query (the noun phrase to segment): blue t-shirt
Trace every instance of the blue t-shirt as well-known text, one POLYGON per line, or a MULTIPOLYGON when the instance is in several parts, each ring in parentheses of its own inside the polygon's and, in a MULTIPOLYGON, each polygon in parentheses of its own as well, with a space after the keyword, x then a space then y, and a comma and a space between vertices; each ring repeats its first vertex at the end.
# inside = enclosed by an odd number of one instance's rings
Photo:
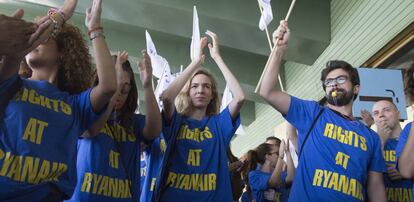
MULTIPOLYGON (((45 81, 36 81, 23 79, 21 88, 5 109, 5 114, 0 126, 0 201, 6 200, 37 201, 48 195, 52 187, 56 187, 68 197, 72 195, 76 182, 76 146, 79 135, 95 121, 100 117, 93 112, 90 101, 90 89, 78 95, 71 95, 61 91, 55 86, 45 81)), ((12 78, 0 85, 1 90, 16 78, 12 78)))
POLYGON ((142 132, 145 122, 145 116, 141 115, 134 115, 134 119, 139 120, 134 122, 135 126, 127 129, 122 126, 115 121, 109 120, 94 138, 83 138, 78 140, 78 151, 77 168, 78 182, 76 186, 75 191, 72 197, 69 201, 131 201, 134 197, 138 202, 139 194, 139 189, 139 178, 136 177, 137 165, 138 164, 140 141, 142 137, 142 132))
POLYGON ((250 171, 248 175, 249 179, 249 182, 252 194, 252 198, 257 202, 287 202, 288 200, 288 193, 286 185, 286 182, 287 172, 283 172, 281 173, 282 181, 282 186, 279 188, 270 188, 268 184, 270 178, 272 174, 273 173, 270 173, 264 172, 260 170, 260 166, 259 166, 255 169, 257 170, 250 171))
MULTIPOLYGON (((362 123, 358 121, 351 121, 345 118, 328 108, 325 108, 311 131, 303 149, 296 172, 295 178, 291 189, 289 201, 364 201, 366 197, 366 186, 369 171, 380 172, 385 172, 386 168, 383 156, 381 150, 381 143, 377 134, 362 123)), ((302 134, 306 134, 310 126, 322 108, 317 102, 302 100, 292 96, 289 110, 285 118, 299 131, 298 144, 299 149, 303 143, 305 138, 302 134)))
MULTIPOLYGON (((409 180, 400 180, 392 181, 385 172, 384 177, 384 182, 387 194, 387 198, 389 202, 411 202, 412 200, 412 193, 413 183, 409 180)), ((396 149, 398 143, 398 139, 389 139, 386 143, 384 147, 384 158, 387 164, 390 164, 395 165, 397 160, 396 153, 395 149, 396 149)))
POLYGON ((409 136, 409 135, 411 128, 412 122, 411 122, 407 124, 406 125, 403 129, 400 134, 399 140, 395 150, 396 152, 397 160, 401 155, 401 154, 409 136))
POLYGON ((144 149, 142 145, 141 144, 140 159, 140 191, 142 194, 142 187, 143 187, 146 176, 147 169, 146 156, 145 152, 141 149, 144 149))
POLYGON ((146 166, 147 164, 146 171, 146 175, 144 179, 144 185, 143 183, 140 199, 141 202, 151 202, 153 196, 153 192, 155 188, 155 185, 158 174, 166 149, 166 145, 164 137, 165 136, 161 133, 159 138, 155 139, 149 146, 148 144, 145 150, 144 149, 145 156, 146 166))
POLYGON ((195 120, 189 117, 184 117, 175 111, 170 123, 165 123, 163 131, 168 146, 173 126, 181 126, 177 137, 175 150, 171 157, 171 164, 166 174, 166 187, 161 197, 161 201, 177 201, 178 198, 181 201, 232 201, 232 192, 227 163, 228 162, 226 149, 229 145, 231 139, 240 123, 240 118, 239 116, 233 121, 228 107, 219 114, 212 116, 207 116, 200 120, 195 120))

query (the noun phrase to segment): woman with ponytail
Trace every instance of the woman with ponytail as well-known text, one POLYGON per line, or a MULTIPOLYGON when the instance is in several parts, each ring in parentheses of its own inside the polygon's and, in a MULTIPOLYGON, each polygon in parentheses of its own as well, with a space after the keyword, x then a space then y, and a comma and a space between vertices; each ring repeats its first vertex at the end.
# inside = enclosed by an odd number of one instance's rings
POLYGON ((248 173, 247 182, 247 190, 250 196, 249 201, 263 202, 272 201, 288 201, 288 195, 287 186, 292 183, 294 176, 294 168, 293 163, 288 146, 283 140, 279 148, 275 145, 264 143, 260 145, 254 150, 250 150, 248 153, 248 162, 247 169, 248 173), (284 164, 283 158, 286 153, 288 164, 287 172, 283 170, 284 164))

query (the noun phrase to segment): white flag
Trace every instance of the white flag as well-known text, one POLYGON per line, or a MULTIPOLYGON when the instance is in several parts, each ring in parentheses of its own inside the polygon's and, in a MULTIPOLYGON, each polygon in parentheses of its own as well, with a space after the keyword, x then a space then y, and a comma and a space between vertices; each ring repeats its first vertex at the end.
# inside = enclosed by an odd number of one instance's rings
POLYGON ((147 52, 151 59, 151 63, 153 70, 153 75, 157 78, 161 78, 163 74, 169 73, 170 75, 170 68, 167 60, 164 58, 158 55, 154 44, 150 35, 146 29, 145 34, 146 32, 146 38, 147 52))
POLYGON ((260 8, 261 6, 262 8, 262 14, 260 18, 259 25, 260 30, 265 30, 265 28, 269 25, 273 18, 272 10, 271 5, 271 0, 258 0, 260 8))
POLYGON ((200 48, 199 50, 200 44, 200 36, 199 25, 199 21, 196 6, 194 6, 193 9, 193 23, 192 38, 190 50, 190 56, 191 60, 195 60, 193 59, 200 54, 200 48))
MULTIPOLYGON (((220 112, 224 110, 233 99, 233 96, 228 86, 227 84, 223 93, 221 105, 220 110, 220 112)), ((240 125, 236 131, 235 134, 242 135, 246 134, 245 133, 245 132, 242 125, 240 123, 240 125)))
POLYGON ((168 73, 166 72, 158 81, 158 83, 154 93, 156 97, 157 102, 160 109, 161 111, 163 107, 161 100, 160 99, 162 92, 166 90, 169 86, 181 73, 182 72, 178 72, 174 74, 171 74, 169 71, 168 73))

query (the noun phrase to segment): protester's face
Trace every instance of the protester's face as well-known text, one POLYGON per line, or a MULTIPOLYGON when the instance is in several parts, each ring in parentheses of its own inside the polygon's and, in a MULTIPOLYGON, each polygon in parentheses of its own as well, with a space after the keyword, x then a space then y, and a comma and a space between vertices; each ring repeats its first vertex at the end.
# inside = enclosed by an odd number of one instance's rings
POLYGON ((372 112, 373 118, 377 126, 381 124, 381 122, 385 122, 389 127, 393 129, 399 122, 400 116, 400 112, 396 109, 394 105, 388 101, 377 101, 373 106, 372 112))
POLYGON ((192 101, 193 106, 197 108, 206 108, 211 101, 212 99, 212 86, 210 78, 206 75, 202 74, 197 74, 199 75, 194 76, 192 80, 190 85, 190 89, 189 93, 192 101))
POLYGON ((117 69, 116 74, 117 72, 117 90, 115 94, 114 93, 115 105, 115 109, 119 109, 122 108, 125 103, 131 88, 131 84, 130 80, 131 78, 129 73, 121 69, 117 69))
POLYGON ((267 154, 267 156, 270 161, 271 166, 276 166, 276 164, 278 160, 279 152, 279 148, 275 146, 272 146, 272 148, 269 154, 267 154))
POLYGON ((327 99, 328 104, 339 106, 343 106, 348 104, 352 101, 354 96, 359 90, 359 85, 352 86, 352 82, 351 82, 349 74, 344 70, 342 69, 335 69, 328 74, 325 80, 326 87, 325 91, 327 99), (336 93, 336 97, 332 96, 332 94, 335 90, 336 93))
POLYGON ((41 44, 25 56, 27 64, 32 68, 35 68, 39 66, 45 66, 43 65, 53 66, 58 63, 58 61, 60 56, 60 52, 59 54, 57 44, 54 39, 50 39, 41 44))

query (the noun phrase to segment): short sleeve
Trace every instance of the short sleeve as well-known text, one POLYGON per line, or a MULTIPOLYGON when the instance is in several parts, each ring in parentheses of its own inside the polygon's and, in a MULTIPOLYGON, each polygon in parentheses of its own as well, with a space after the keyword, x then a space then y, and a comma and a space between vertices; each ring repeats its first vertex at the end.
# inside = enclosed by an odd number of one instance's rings
POLYGON ((235 133, 237 129, 240 125, 240 112, 237 116, 233 122, 232 117, 228 108, 227 106, 219 115, 219 121, 218 125, 220 126, 221 134, 223 135, 226 145, 227 145, 230 143, 231 139, 235 133))
POLYGON ((290 123, 296 128, 299 130, 298 135, 305 134, 306 134, 308 128, 321 109, 321 106, 314 101, 311 101, 303 100, 293 96, 291 96, 291 101, 288 112, 285 116, 284 114, 285 119, 290 123))
POLYGON ((183 118, 181 114, 178 113, 176 109, 174 109, 173 116, 172 114, 171 120, 168 121, 165 117, 164 111, 163 110, 161 114, 162 116, 162 132, 164 135, 165 140, 168 144, 169 143, 173 134, 179 132, 179 128, 181 124, 182 118, 183 118))
POLYGON ((96 113, 92 108, 90 97, 90 94, 92 90, 92 88, 90 88, 85 91, 75 96, 75 102, 78 107, 78 108, 80 115, 79 117, 81 121, 82 130, 84 131, 85 130, 92 126, 92 124, 96 122, 105 111, 106 107, 103 108, 100 112, 96 113))
POLYGON ((409 133, 411 129, 412 122, 411 122, 407 124, 401 132, 400 135, 396 149, 396 154, 397 158, 399 158, 407 141, 409 134, 409 133))

